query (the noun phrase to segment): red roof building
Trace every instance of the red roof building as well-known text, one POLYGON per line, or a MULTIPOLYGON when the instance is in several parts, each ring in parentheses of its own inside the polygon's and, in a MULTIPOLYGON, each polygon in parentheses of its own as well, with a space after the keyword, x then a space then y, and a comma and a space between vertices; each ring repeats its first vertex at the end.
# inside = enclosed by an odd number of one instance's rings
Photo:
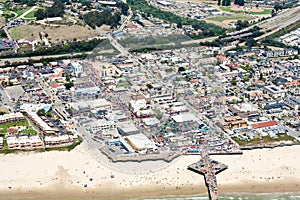
POLYGON ((273 121, 264 122, 253 124, 252 125, 253 128, 255 129, 268 127, 273 126, 279 124, 277 122, 273 120, 273 121))

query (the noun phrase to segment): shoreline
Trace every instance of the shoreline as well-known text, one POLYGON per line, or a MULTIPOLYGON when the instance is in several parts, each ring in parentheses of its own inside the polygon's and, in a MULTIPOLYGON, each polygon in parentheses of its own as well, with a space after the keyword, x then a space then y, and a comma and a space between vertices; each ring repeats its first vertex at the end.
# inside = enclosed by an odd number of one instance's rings
MULTIPOLYGON (((0 155, 0 179, 1 183, 0 188, 0 199, 48 199, 98 199, 128 199, 133 198, 138 199, 142 197, 159 197, 184 195, 185 196, 196 195, 207 196, 207 189, 204 182, 204 177, 187 169, 187 166, 197 161, 200 157, 196 155, 183 155, 169 163, 155 162, 146 162, 138 163, 132 162, 115 164, 101 157, 96 160, 86 148, 85 144, 82 144, 70 152, 60 152, 56 151, 41 153, 27 153, 0 155), (87 183, 87 187, 83 186, 87 183)), ((260 149, 243 151, 244 155, 213 155, 211 158, 228 165, 228 169, 217 175, 218 184, 220 195, 231 193, 247 194, 268 193, 284 193, 288 192, 300 194, 300 146, 290 146, 271 149, 260 149)))

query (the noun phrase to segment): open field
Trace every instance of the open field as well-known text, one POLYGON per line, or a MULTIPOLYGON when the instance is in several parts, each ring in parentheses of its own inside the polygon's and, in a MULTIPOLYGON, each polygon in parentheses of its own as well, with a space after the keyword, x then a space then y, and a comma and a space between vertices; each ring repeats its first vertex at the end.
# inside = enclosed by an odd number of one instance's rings
POLYGON ((208 18, 207 20, 222 22, 224 22, 226 20, 240 20, 245 21, 243 20, 249 21, 255 19, 255 18, 248 16, 240 17, 242 16, 216 16, 214 17, 208 18))
POLYGON ((55 26, 48 27, 50 26, 36 25, 21 25, 10 30, 11 34, 14 39, 29 38, 33 38, 39 40, 39 32, 44 32, 48 34, 48 39, 53 42, 56 42, 64 40, 80 39, 84 38, 98 35, 97 32, 86 26, 73 25, 71 26, 55 26))
POLYGON ((254 20, 255 19, 254 17, 246 16, 214 16, 216 17, 207 18, 205 21, 208 23, 212 23, 225 28, 232 28, 228 25, 231 23, 234 23, 239 20, 246 21, 254 20))
POLYGON ((256 8, 248 9, 244 9, 241 7, 240 6, 238 10, 237 8, 233 8, 230 6, 220 6, 219 9, 225 12, 238 13, 245 13, 255 15, 262 15, 271 14, 272 10, 273 9, 263 9, 262 11, 258 11, 256 8))

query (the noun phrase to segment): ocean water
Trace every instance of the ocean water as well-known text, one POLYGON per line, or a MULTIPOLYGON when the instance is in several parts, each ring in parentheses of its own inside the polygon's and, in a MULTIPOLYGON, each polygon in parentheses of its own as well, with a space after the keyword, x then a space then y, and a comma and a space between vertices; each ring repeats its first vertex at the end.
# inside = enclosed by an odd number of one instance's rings
MULTIPOLYGON (((277 193, 249 194, 233 193, 229 193, 231 194, 223 194, 218 198, 221 200, 300 200, 300 193, 277 193)), ((8 200, 60 200, 209 200, 208 196, 206 195, 196 195, 194 196, 185 196, 155 197, 152 198, 148 197, 130 198, 132 199, 124 198, 100 198, 96 197, 92 198, 64 198, 40 198, 42 199, 31 197, 33 198, 19 198, 5 199, 8 200)))
MULTIPOLYGON (((219 200, 300 200, 300 193, 275 193, 269 194, 271 193, 255 194, 244 194, 236 193, 233 193, 229 194, 223 194, 219 196, 219 200)), ((135 199, 142 200, 209 200, 209 199, 207 195, 202 195, 200 196, 193 196, 167 197, 163 197, 157 198, 159 197, 153 198, 137 198, 135 199)))

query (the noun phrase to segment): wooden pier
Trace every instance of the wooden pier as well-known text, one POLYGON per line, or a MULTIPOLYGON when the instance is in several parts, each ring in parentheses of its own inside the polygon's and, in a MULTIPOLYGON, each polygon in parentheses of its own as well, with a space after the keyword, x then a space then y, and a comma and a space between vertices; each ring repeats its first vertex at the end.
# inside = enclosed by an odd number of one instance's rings
POLYGON ((192 164, 188 166, 188 169, 204 176, 206 187, 207 185, 210 200, 218 200, 218 194, 217 181, 216 174, 217 174, 228 168, 228 166, 211 159, 208 154, 209 153, 203 152, 201 152, 201 159, 196 163, 192 164))

